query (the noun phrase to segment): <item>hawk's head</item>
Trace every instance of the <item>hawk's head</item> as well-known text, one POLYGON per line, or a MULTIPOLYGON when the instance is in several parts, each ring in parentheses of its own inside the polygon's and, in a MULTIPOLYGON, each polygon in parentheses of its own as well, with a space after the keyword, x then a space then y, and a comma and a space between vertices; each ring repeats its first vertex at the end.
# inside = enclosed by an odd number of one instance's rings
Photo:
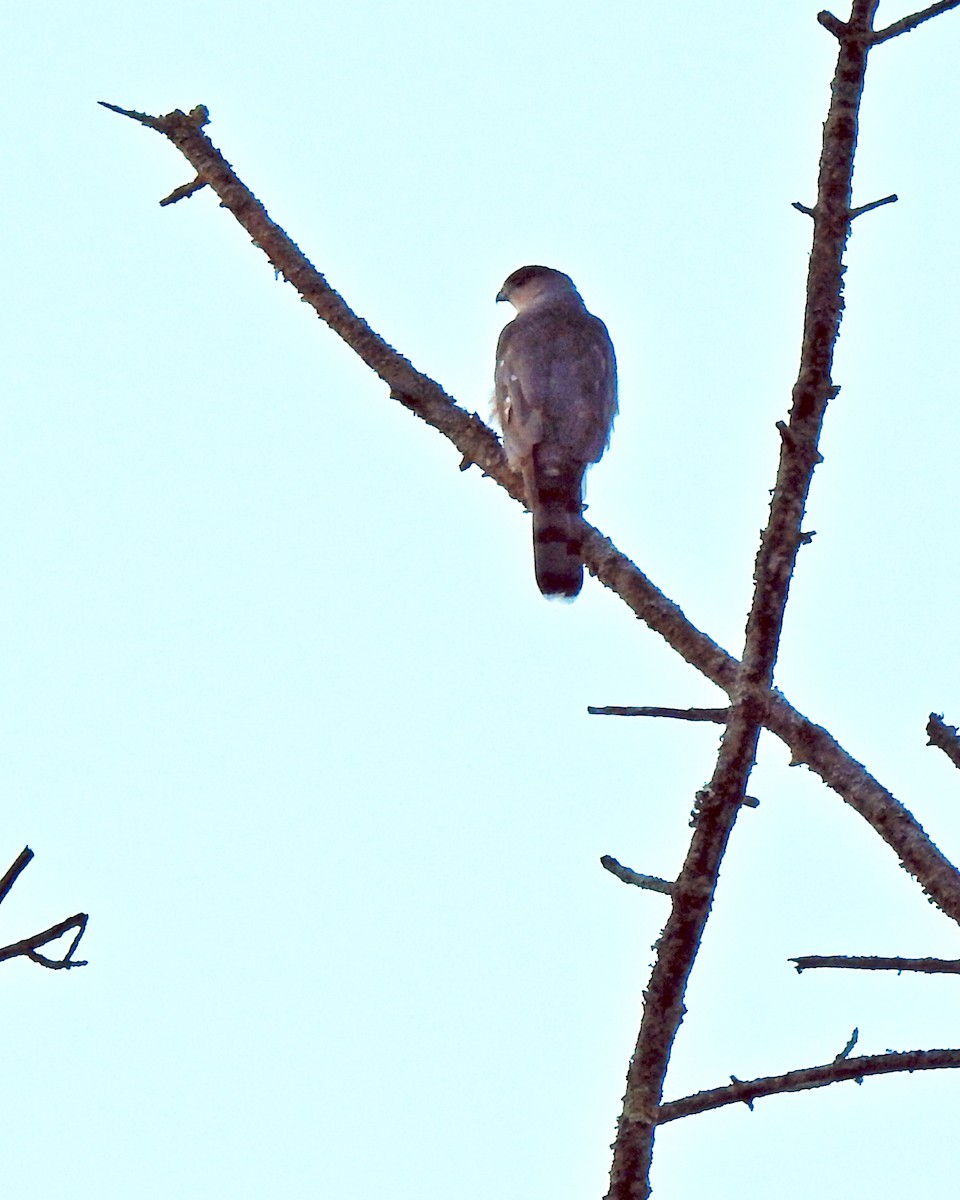
POLYGON ((555 269, 538 265, 527 265, 516 270, 508 276, 497 296, 497 301, 509 301, 519 313, 544 303, 572 302, 582 306, 582 301, 576 288, 569 276, 555 269))

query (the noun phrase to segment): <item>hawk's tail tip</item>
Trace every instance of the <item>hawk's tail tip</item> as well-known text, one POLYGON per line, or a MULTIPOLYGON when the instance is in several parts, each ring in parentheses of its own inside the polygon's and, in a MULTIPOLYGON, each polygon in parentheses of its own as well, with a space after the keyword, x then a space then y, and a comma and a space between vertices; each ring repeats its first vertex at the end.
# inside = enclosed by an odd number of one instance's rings
POLYGON ((580 556, 580 539, 571 527, 573 521, 565 514, 550 511, 543 513, 535 513, 533 525, 534 560, 536 580, 541 593, 547 598, 571 601, 580 593, 583 581, 583 566, 580 556))

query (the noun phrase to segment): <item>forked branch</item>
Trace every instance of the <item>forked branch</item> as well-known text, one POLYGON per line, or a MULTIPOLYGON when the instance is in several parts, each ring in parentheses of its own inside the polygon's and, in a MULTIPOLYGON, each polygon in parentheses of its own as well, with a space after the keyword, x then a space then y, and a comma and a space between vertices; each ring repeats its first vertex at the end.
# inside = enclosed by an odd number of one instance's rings
MULTIPOLYGON (((161 133, 177 147, 193 167, 196 176, 186 187, 195 192, 198 179, 211 189, 267 257, 276 272, 291 282, 304 300, 389 387, 391 395, 451 441, 461 456, 458 465, 474 463, 518 502, 523 503, 520 479, 507 465, 498 439, 479 417, 459 407, 440 385, 415 368, 349 307, 243 183, 203 131, 208 111, 202 106, 155 117, 102 102, 108 108, 161 133)), ((754 698, 764 706, 764 725, 789 746, 794 762, 806 764, 872 825, 939 908, 960 922, 960 876, 904 806, 822 728, 795 710, 778 691, 754 698)), ((617 594, 632 611, 698 671, 730 695, 737 679, 738 661, 687 619, 682 610, 598 529, 585 524, 583 546, 585 564, 604 586, 617 594)))
MULTIPOLYGON (((88 919, 87 914, 78 913, 37 934, 0 948, 0 961, 22 956, 50 969, 67 969, 87 965, 86 961, 73 960, 73 956, 84 933, 88 919), (62 937, 72 930, 76 931, 67 952, 61 958, 53 958, 40 953, 41 948, 62 937)), ((26 846, 0 880, 0 905, 6 897, 16 880, 35 855, 26 846)))
MULTIPOLYGON (((673 883, 632 872, 609 859, 604 864, 622 879, 667 893, 672 908, 658 946, 614 1151, 609 1200, 639 1200, 647 1195, 654 1133, 659 1124, 705 1108, 877 1073, 960 1065, 960 1050, 924 1051, 856 1059, 841 1057, 831 1064, 662 1104, 663 1079, 683 1013, 684 991, 709 914, 722 858, 745 797, 761 728, 767 727, 790 746, 794 762, 808 764, 871 824, 944 912, 960 923, 960 875, 903 807, 822 729, 799 714, 772 686, 790 581, 800 547, 810 541, 801 524, 813 472, 820 459, 817 444, 826 406, 838 394, 830 373, 842 308, 843 255, 853 219, 894 198, 852 208, 852 172, 868 49, 960 3, 937 4, 878 33, 872 27, 878 0, 854 0, 847 23, 825 12, 818 18, 840 43, 824 135, 816 205, 799 207, 813 219, 813 230, 799 374, 793 390, 789 424, 782 423, 779 471, 755 567, 755 589, 739 662, 701 631, 596 529, 587 526, 582 551, 588 568, 678 653, 727 693, 726 728, 712 780, 697 795, 693 836, 683 868, 673 883)), ((389 387, 391 395, 454 442, 463 464, 475 463, 520 502, 520 482, 507 466, 497 439, 477 416, 458 407, 436 382, 419 372, 366 324, 325 280, 237 177, 203 132, 208 116, 203 108, 156 117, 108 106, 164 134, 190 161, 196 177, 166 198, 170 204, 208 185, 267 256, 273 266, 389 387)))

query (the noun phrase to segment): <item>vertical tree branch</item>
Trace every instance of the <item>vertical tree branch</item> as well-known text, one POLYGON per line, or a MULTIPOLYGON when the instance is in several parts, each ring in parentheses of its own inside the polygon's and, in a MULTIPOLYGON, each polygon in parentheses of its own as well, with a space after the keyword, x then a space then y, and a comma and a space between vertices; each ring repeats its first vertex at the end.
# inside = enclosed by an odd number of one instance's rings
POLYGON ((802 540, 801 525, 814 468, 820 459, 817 444, 827 402, 837 394, 830 375, 842 310, 842 258, 851 227, 852 174, 860 105, 873 19, 879 0, 853 0, 850 22, 833 30, 840 45, 823 139, 807 286, 800 369, 793 393, 789 424, 783 431, 778 475, 755 566, 755 591, 747 621, 744 650, 731 697, 730 712, 713 777, 697 798, 694 830, 687 856, 674 888, 671 911, 657 946, 657 956, 645 998, 637 1045, 627 1074, 627 1089, 615 1144, 608 1200, 641 1200, 650 1194, 649 1172, 667 1065, 684 1013, 683 997, 713 900, 721 863, 740 808, 755 759, 766 694, 772 683, 791 577, 802 540))

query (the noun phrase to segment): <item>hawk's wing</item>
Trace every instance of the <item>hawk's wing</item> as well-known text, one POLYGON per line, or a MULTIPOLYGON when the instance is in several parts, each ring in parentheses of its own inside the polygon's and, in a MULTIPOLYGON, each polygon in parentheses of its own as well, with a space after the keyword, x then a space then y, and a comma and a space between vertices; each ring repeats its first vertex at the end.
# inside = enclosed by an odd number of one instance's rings
POLYGON ((527 504, 533 514, 535 563, 538 585, 546 595, 576 596, 582 585, 582 561, 580 555, 583 474, 588 464, 598 461, 606 447, 617 408, 616 361, 606 326, 577 302, 522 312, 503 329, 498 344, 495 377, 495 402, 508 461, 522 473, 527 504))
POLYGON ((613 347, 604 323, 581 307, 560 306, 541 311, 520 314, 503 329, 498 343, 495 382, 496 405, 508 458, 518 468, 537 444, 554 457, 586 464, 598 461, 607 446, 617 406, 616 362, 613 347))

